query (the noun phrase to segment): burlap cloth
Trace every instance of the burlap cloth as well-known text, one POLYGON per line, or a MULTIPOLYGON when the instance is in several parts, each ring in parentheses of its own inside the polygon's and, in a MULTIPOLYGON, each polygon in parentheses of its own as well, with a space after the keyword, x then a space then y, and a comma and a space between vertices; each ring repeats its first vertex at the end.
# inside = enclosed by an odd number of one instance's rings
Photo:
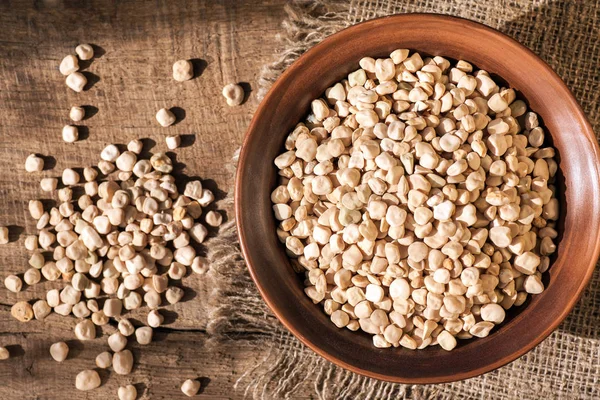
MULTIPOLYGON (((600 399, 600 270, 596 270, 591 283, 577 305, 557 331, 529 353, 509 365, 479 377, 460 382, 429 386, 392 384, 363 377, 344 370, 314 354, 283 328, 264 304, 249 276, 240 254, 233 222, 229 223, 210 244, 211 274, 215 282, 215 293, 212 300, 213 314, 208 330, 214 335, 217 346, 227 346, 233 340, 246 340, 255 347, 258 361, 254 367, 240 375, 234 387, 236 398, 284 399, 291 398, 352 399, 600 399), (253 332, 252 339, 245 335, 236 336, 236 332, 253 332)), ((263 94, 283 70, 305 51, 326 37, 348 26, 369 19, 390 14, 413 12, 432 12, 456 15, 478 21, 504 32, 526 45, 552 66, 572 90, 588 116, 596 132, 600 132, 599 100, 600 96, 600 3, 592 1, 547 1, 503 0, 485 1, 453 0, 397 1, 358 0, 349 2, 323 1, 301 1, 288 5, 288 19, 284 21, 285 34, 282 38, 282 50, 277 61, 265 67, 261 75, 260 86, 263 94)))

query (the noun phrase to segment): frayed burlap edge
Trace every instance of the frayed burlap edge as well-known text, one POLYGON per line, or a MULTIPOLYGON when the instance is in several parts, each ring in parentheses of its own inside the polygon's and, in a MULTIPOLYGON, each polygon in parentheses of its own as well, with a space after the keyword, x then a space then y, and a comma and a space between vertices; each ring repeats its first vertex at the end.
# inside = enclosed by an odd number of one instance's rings
MULTIPOLYGON (((249 274, 241 253, 235 222, 233 218, 220 227, 218 235, 207 242, 208 258, 210 265, 209 273, 214 282, 214 290, 209 321, 207 327, 207 332, 217 340, 223 339, 237 332, 252 332, 258 334, 272 334, 278 329, 276 320, 270 313, 267 307, 261 298, 249 274)), ((239 154, 239 150, 237 150, 227 168, 234 174, 239 154)), ((233 201, 233 192, 227 195, 223 205, 228 209, 232 209, 233 201)))
POLYGON ((302 54, 307 50, 320 42, 327 37, 350 25, 347 11, 349 6, 344 2, 317 1, 296 1, 285 6, 288 18, 282 23, 285 35, 278 37, 284 50, 279 54, 276 61, 263 67, 258 81, 259 85, 258 98, 262 99, 266 94, 268 90, 283 71, 288 67, 302 54))

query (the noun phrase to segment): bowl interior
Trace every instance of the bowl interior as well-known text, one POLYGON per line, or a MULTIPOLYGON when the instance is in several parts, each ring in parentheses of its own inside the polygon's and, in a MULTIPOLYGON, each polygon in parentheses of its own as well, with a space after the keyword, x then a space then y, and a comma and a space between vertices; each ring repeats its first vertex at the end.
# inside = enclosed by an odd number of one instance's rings
POLYGON ((579 106, 558 76, 542 61, 522 45, 492 29, 463 19, 429 14, 408 14, 379 19, 360 24, 332 36, 302 56, 275 84, 257 111, 245 139, 239 163, 236 187, 236 215, 242 248, 252 276, 265 300, 283 324, 308 346, 331 361, 355 372, 381 379, 406 383, 431 383, 464 379, 492 370, 513 360, 528 351, 554 330, 571 309, 591 276, 599 250, 598 228, 600 222, 598 148, 594 135, 579 106), (418 351, 373 348, 371 335, 336 328, 318 305, 314 305, 304 294, 301 280, 294 272, 275 232, 276 222, 271 210, 270 193, 276 182, 276 169, 272 161, 282 150, 285 137, 306 114, 312 100, 322 95, 325 89, 358 67, 358 62, 363 56, 384 57, 397 48, 407 48, 428 54, 470 61, 477 67, 499 76, 524 97, 532 110, 540 115, 558 153, 560 169, 560 186, 562 235, 554 262, 545 277, 546 290, 523 306, 508 313, 508 319, 486 338, 463 341, 450 353, 436 347, 418 351))

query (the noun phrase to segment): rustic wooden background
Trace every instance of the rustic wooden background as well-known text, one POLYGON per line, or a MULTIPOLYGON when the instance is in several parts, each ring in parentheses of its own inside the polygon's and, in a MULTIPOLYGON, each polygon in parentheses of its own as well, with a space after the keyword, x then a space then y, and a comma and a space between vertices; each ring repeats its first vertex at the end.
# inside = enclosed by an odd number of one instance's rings
MULTIPOLYGON (((275 38, 284 17, 283 1, 270 0, 260 1, 148 1, 0 0, 0 220, 0 225, 11 226, 11 244, 0 246, 0 282, 7 274, 24 272, 27 268, 27 253, 22 245, 25 234, 36 232, 26 209, 28 199, 47 198, 38 187, 41 176, 59 176, 63 168, 95 165, 102 147, 110 143, 125 143, 134 138, 149 138, 155 142, 153 150, 166 150, 163 137, 172 133, 184 134, 186 147, 177 150, 177 159, 186 174, 212 180, 222 195, 232 188, 233 176, 225 166, 239 145, 256 107, 257 78, 262 65, 273 60, 278 46, 275 38), (96 45, 97 55, 84 70, 90 81, 89 90, 77 94, 66 87, 57 67, 64 56, 72 53, 79 42, 96 45), (61 138, 61 127, 69 122, 68 111, 72 105, 87 105, 94 115, 80 123, 83 140, 73 144, 65 144, 61 138), (251 89, 248 99, 242 106, 229 108, 221 95, 222 86, 231 82, 246 82, 251 89), (193 59, 200 75, 191 81, 179 83, 171 78, 172 63, 179 59, 193 59), (153 116, 160 107, 180 107, 180 122, 169 128, 159 127, 153 116), (25 157, 31 152, 45 155, 47 168, 43 173, 27 174, 24 170, 25 157)), ((262 356, 239 339, 224 350, 214 351, 207 344, 206 324, 209 317, 203 304, 211 289, 200 276, 185 277, 185 285, 193 289, 190 300, 171 307, 167 325, 154 334, 157 340, 143 349, 133 346, 136 365, 131 376, 121 376, 102 370, 102 387, 91 392, 77 392, 74 387, 75 376, 80 370, 95 367, 94 357, 107 349, 105 338, 83 344, 75 340, 73 330, 75 319, 53 314, 44 321, 19 322, 10 317, 10 306, 19 300, 43 298, 50 285, 42 283, 16 294, 10 293, 0 283, 0 346, 7 346, 13 355, 9 360, 0 361, 0 399, 95 399, 116 398, 117 387, 135 382, 140 398, 167 399, 184 398, 179 388, 185 378, 201 377, 205 386, 199 398, 213 399, 241 397, 233 388, 234 382, 262 356), (60 365, 49 357, 49 345, 59 340, 66 340, 71 348, 69 359, 60 365)), ((233 211, 222 205, 230 219, 233 211)))

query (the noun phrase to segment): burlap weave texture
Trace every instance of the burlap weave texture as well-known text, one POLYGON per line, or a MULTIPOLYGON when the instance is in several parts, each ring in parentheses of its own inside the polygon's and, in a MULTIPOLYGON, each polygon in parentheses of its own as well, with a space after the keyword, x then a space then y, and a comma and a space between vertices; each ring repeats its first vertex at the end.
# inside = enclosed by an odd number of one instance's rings
MULTIPOLYGON (((596 270, 591 283, 576 306, 559 329, 532 351, 513 363, 485 375, 465 381, 448 384, 427 386, 390 384, 359 376, 337 367, 316 355, 285 330, 266 308, 248 275, 237 246, 234 228, 231 224, 224 228, 211 251, 212 266, 219 289, 215 301, 213 319, 210 329, 218 337, 219 333, 247 329, 259 333, 254 343, 264 356, 254 369, 245 372, 236 383, 237 395, 260 399, 282 399, 313 396, 320 399, 393 399, 404 398, 429 399, 600 399, 600 270, 596 270)), ((600 133, 600 3, 592 1, 556 1, 495 0, 489 1, 443 0, 408 1, 356 0, 351 2, 331 1, 301 1, 289 5, 279 60, 263 69, 260 83, 262 93, 302 53, 328 36, 346 27, 369 19, 392 14, 412 12, 430 12, 454 15, 480 22, 504 32, 527 46, 553 67, 571 89, 586 113, 595 131, 600 133)))

